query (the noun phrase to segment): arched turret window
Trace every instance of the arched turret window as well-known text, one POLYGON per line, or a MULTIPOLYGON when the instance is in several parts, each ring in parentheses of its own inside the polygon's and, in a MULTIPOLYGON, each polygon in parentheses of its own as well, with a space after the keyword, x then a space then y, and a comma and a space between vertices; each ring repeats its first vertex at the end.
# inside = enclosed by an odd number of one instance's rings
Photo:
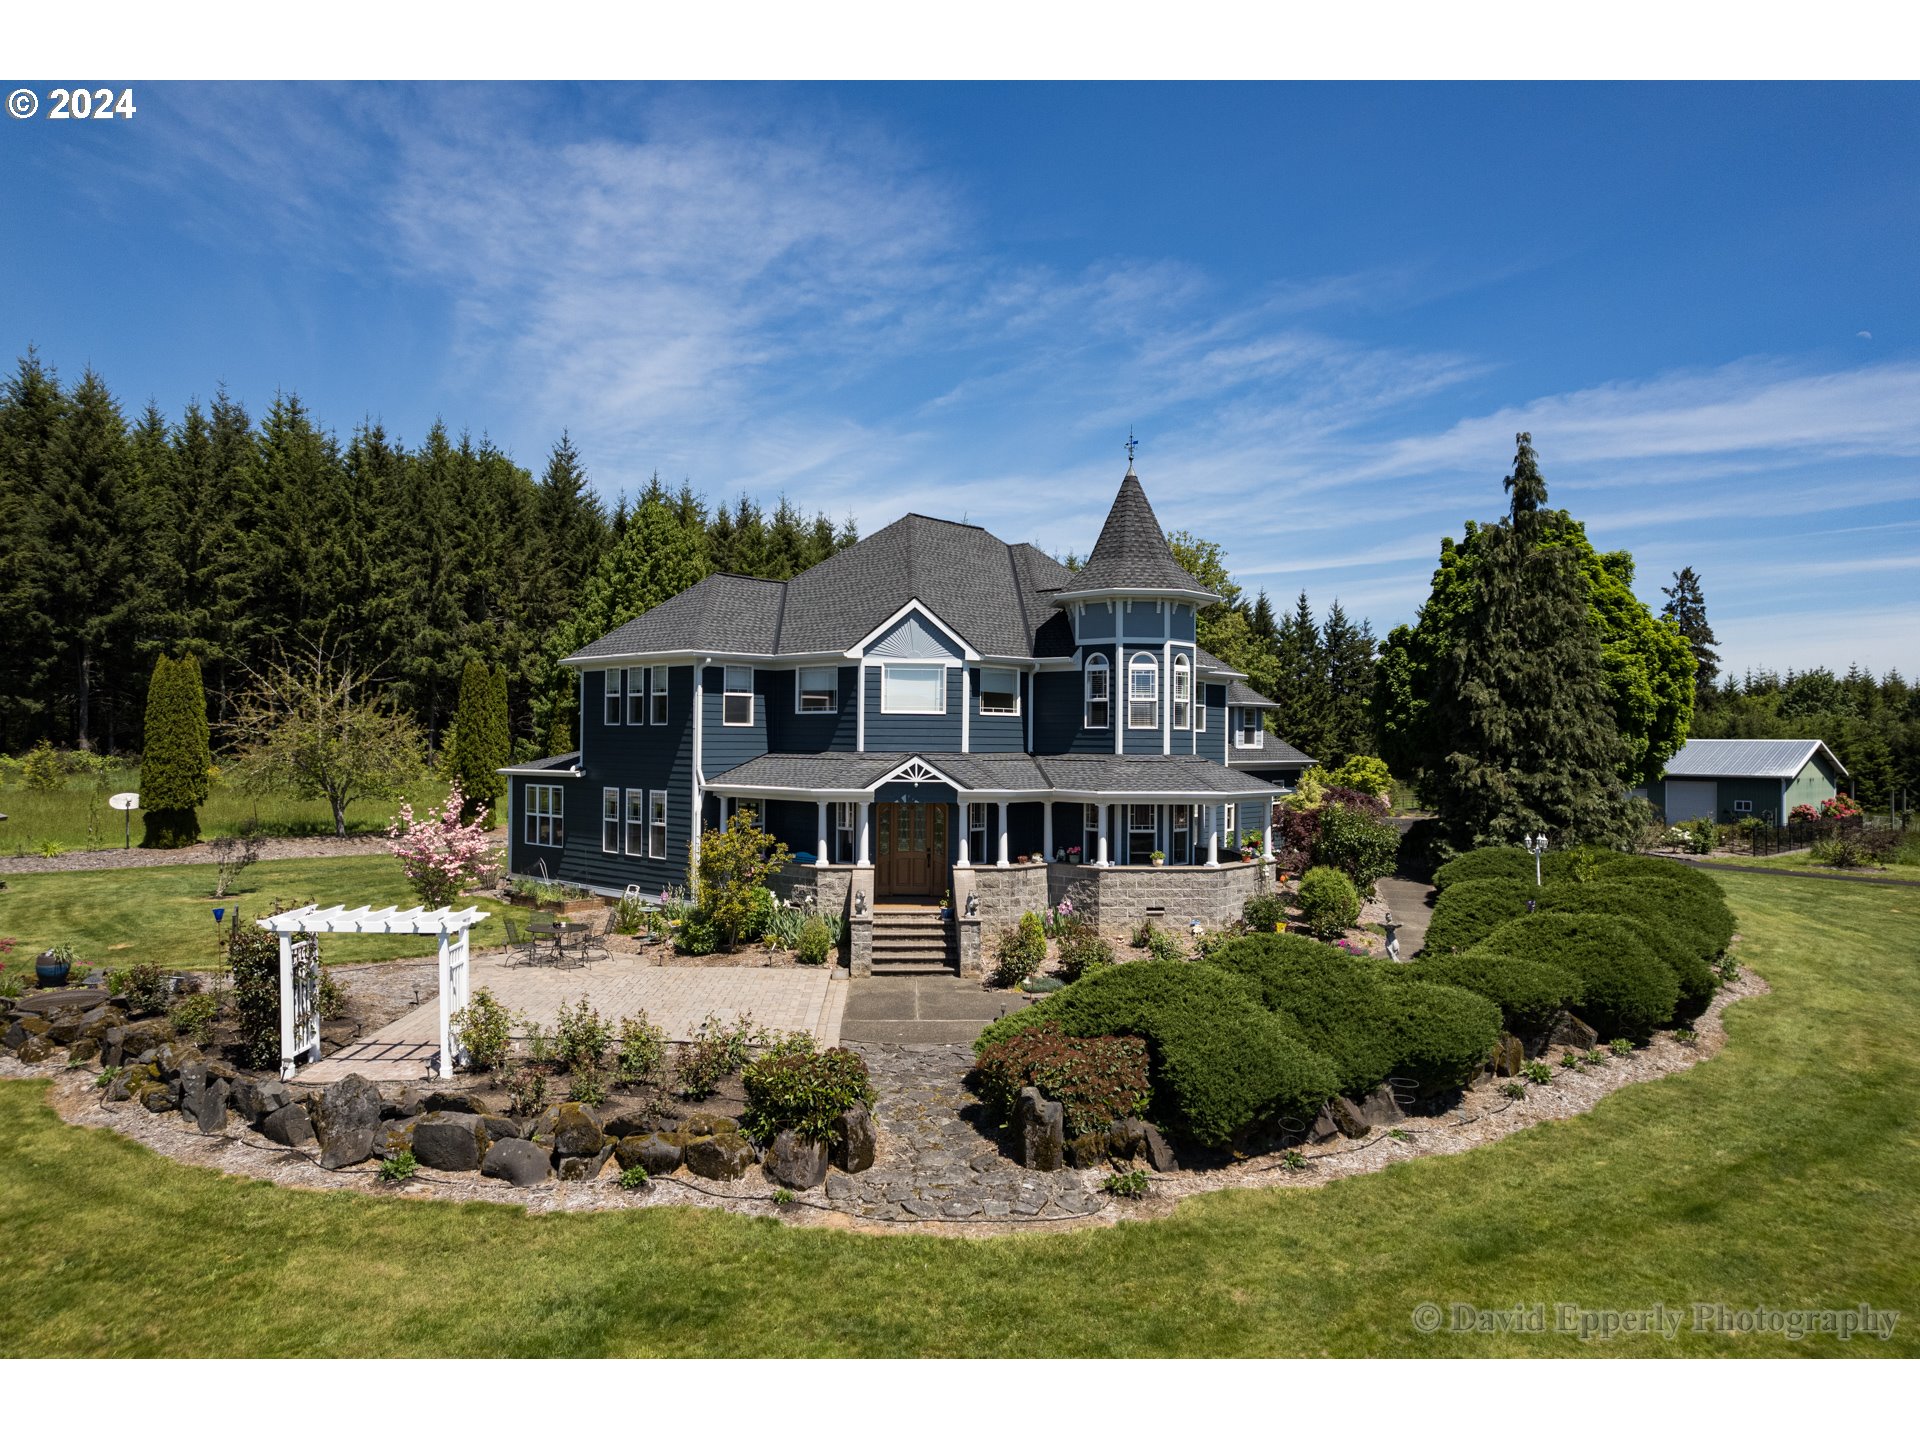
POLYGON ((1104 655, 1094 654, 1085 663, 1085 701, 1083 723, 1086 729, 1106 729, 1110 727, 1111 679, 1109 662, 1104 655))
POLYGON ((1158 671, 1151 654, 1139 653, 1128 664, 1128 729, 1157 729, 1159 724, 1158 709, 1158 671))
POLYGON ((1189 730, 1192 725, 1192 669, 1190 659, 1184 654, 1178 654, 1173 658, 1171 696, 1173 708, 1172 715, 1172 728, 1176 730, 1189 730))

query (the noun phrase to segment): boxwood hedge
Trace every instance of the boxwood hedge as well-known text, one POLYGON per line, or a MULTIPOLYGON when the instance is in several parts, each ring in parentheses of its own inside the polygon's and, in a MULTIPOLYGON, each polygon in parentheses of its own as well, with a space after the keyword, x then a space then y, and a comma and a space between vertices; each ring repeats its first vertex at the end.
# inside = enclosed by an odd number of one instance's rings
POLYGON ((1576 1005, 1582 989, 1577 978, 1557 966, 1477 947, 1462 954, 1425 954, 1408 969, 1414 978, 1455 986, 1481 995, 1499 1007, 1505 1029, 1515 1035, 1530 1038, 1545 1034, 1563 1011, 1576 1005))
POLYGON ((1474 947, 1502 923, 1528 913, 1528 900, 1535 898, 1538 893, 1530 877, 1525 880, 1494 878, 1460 881, 1449 886, 1436 900, 1421 954, 1428 956, 1459 953, 1474 947))
POLYGON ((1580 997, 1571 1009, 1606 1038, 1644 1039, 1656 1027, 1671 1021, 1679 995, 1679 980, 1629 922, 1606 914, 1542 912, 1507 921, 1483 942, 1486 950, 1554 966, 1571 974, 1580 984, 1580 997))
POLYGON ((1219 1147, 1266 1119, 1309 1120, 1339 1089, 1333 1066, 1301 1040, 1292 1024, 1262 1007, 1253 986, 1237 975, 1212 965, 1148 960, 1101 968, 1023 1011, 990 1025, 975 1044, 975 1053, 1012 1034, 1051 1024, 1070 1036, 1136 1034, 1148 1042, 1154 1095, 1153 1112, 1165 1125, 1201 1143, 1219 1147))
POLYGON ((1264 1007, 1289 1018, 1307 1044, 1332 1062, 1342 1093, 1360 1096, 1377 1085, 1389 1074, 1396 1058, 1381 983, 1373 968, 1326 944, 1297 935, 1264 933, 1238 938, 1216 949, 1205 962, 1246 978, 1257 990, 1264 1007))
POLYGON ((1487 1061, 1498 1040, 1502 1024, 1500 1009, 1487 998, 1451 985, 1415 980, 1382 987, 1396 1056, 1392 1073, 1417 1084, 1421 1100, 1429 1101, 1464 1087, 1487 1061))
POLYGON ((1434 889, 1443 895, 1452 885, 1472 880, 1500 879, 1533 881, 1535 870, 1533 857, 1526 850, 1516 847, 1488 847, 1464 853, 1436 869, 1433 881, 1434 889))

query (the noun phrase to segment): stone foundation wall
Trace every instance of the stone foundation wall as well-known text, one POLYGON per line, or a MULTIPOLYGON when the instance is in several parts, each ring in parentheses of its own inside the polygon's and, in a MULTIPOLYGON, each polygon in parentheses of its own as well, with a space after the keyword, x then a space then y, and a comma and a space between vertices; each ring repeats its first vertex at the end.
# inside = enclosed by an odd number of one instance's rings
MULTIPOLYGON (((1050 867, 1044 864, 972 867, 967 874, 970 884, 963 888, 978 898, 977 916, 987 937, 995 936, 1003 929, 1017 923, 1021 915, 1029 911, 1039 914, 1050 904, 1048 873, 1050 867)), ((965 915, 965 899, 957 892, 954 900, 960 914, 965 915)), ((956 878, 963 873, 956 868, 956 878)))
POLYGON ((1071 900, 1073 911, 1110 936, 1119 937, 1132 931, 1147 915, 1148 907, 1162 907, 1166 926, 1181 930, 1196 918, 1211 929, 1239 919, 1246 900, 1273 888, 1268 869, 1257 861, 1223 863, 1220 867, 1084 866, 1054 864, 1048 867, 1049 905, 1071 900))
POLYGON ((845 923, 840 957, 853 973, 868 973, 870 969, 871 914, 869 909, 861 935, 855 936, 850 898, 856 889, 866 893, 870 907, 872 895, 872 869, 841 865, 821 867, 790 863, 767 879, 768 889, 789 905, 817 908, 823 914, 840 916, 845 923), (864 958, 867 970, 856 968, 864 958))

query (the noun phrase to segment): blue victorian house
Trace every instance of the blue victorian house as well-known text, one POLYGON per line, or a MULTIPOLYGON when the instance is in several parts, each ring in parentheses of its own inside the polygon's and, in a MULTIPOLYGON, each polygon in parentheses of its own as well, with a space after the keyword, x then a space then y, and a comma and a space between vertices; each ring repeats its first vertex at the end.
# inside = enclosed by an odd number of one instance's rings
POLYGON ((1271 801, 1311 760, 1264 729, 1262 713, 1273 704, 1196 643, 1196 612, 1219 598, 1178 565, 1131 464, 1087 564, 1073 572, 1029 544, 1007 544, 979 527, 911 514, 784 583, 716 573, 567 658, 580 677, 580 750, 509 769, 510 868, 612 893, 684 884, 701 835, 744 806, 795 853, 781 889, 847 915, 855 974, 875 959, 977 967, 980 923, 995 926, 1062 900, 1109 931, 1152 917, 1180 926, 1234 919, 1244 898, 1269 884, 1271 801))

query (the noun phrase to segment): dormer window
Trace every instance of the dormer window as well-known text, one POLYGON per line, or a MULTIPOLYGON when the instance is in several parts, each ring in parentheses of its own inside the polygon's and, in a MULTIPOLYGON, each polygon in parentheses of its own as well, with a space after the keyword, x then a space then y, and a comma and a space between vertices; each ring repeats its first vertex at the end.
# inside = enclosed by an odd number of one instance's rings
POLYGON ((1264 731, 1259 709, 1250 706, 1238 708, 1235 742, 1237 748, 1263 748, 1264 731))
POLYGON ((723 723, 727 726, 751 726, 754 722, 753 669, 748 666, 726 666, 724 670, 723 723))
POLYGON ((1143 653, 1134 656, 1128 667, 1128 729, 1158 729, 1158 671, 1151 656, 1143 653))
POLYGON ((1018 677, 1014 670, 1001 668, 984 668, 979 671, 979 712, 983 715, 1017 716, 1020 712, 1020 699, 1018 677))
POLYGON ((1103 730, 1110 728, 1110 667, 1106 656, 1097 654, 1087 660, 1085 668, 1085 703, 1083 721, 1084 729, 1103 730))
POLYGON ((1172 672, 1172 729, 1187 730, 1192 728, 1192 664, 1185 654, 1174 656, 1172 672))

